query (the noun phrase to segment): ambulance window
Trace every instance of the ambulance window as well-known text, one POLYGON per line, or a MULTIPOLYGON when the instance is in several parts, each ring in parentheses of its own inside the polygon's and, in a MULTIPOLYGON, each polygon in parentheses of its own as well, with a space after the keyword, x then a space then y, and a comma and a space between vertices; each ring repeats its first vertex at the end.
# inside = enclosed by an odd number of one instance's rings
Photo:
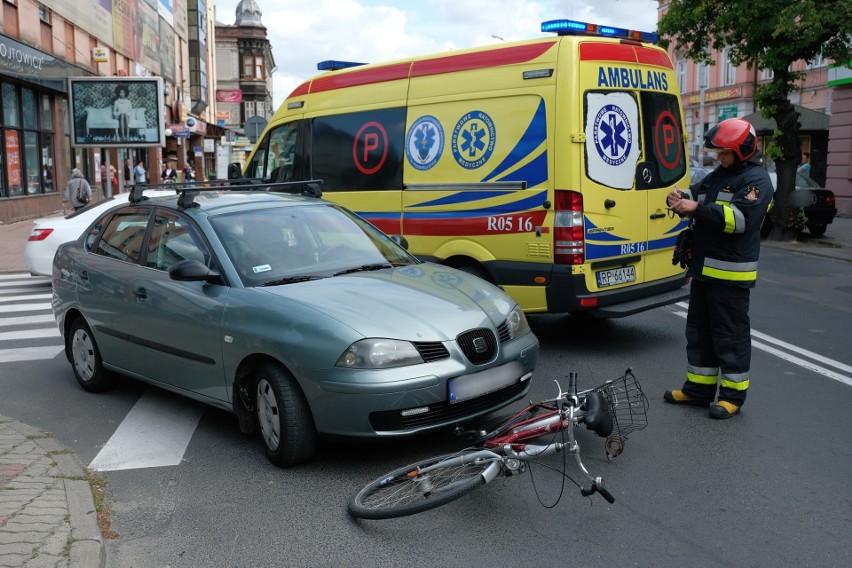
POLYGON ((584 109, 585 159, 587 176, 598 183, 620 190, 631 190, 635 183, 636 167, 642 155, 642 134, 640 126, 639 107, 635 93, 627 91, 587 91, 584 98, 584 109))
POLYGON ((296 161, 297 135, 299 121, 283 125, 268 132, 266 136, 258 142, 257 148, 246 170, 246 177, 270 179, 281 182, 295 180, 293 165, 296 161))
POLYGON ((314 118, 311 125, 311 138, 312 178, 323 180, 323 191, 402 190, 402 167, 405 119, 405 107, 351 113, 346 113, 314 118))
POLYGON ((267 154, 266 150, 267 146, 268 137, 265 138, 260 140, 256 147, 256 150, 245 170, 245 177, 250 178, 260 178, 264 177, 264 173, 267 154))
POLYGON ((638 186, 644 189, 652 189, 670 186, 686 174, 686 160, 680 110, 677 96, 664 93, 643 91, 640 96, 642 109, 644 137, 646 144, 644 162, 642 166, 647 168, 651 173, 647 182, 638 186))
POLYGON ((266 163, 266 176, 276 182, 283 182, 296 181, 295 172, 298 126, 298 122, 293 122, 284 125, 270 132, 266 163))

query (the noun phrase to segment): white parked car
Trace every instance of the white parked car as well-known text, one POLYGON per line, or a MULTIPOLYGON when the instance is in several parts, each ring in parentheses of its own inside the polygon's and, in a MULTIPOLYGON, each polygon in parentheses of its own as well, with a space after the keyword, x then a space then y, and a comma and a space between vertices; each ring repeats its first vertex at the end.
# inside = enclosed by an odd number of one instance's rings
MULTIPOLYGON (((25 246, 24 255, 28 270, 34 276, 51 276, 53 259, 57 248, 63 243, 76 240, 91 223, 105 211, 115 206, 127 204, 130 192, 123 192, 98 202, 92 203, 79 211, 75 211, 65 216, 58 216, 36 219, 25 246)), ((174 195, 174 191, 170 190, 145 191, 145 196, 166 195, 174 195)))

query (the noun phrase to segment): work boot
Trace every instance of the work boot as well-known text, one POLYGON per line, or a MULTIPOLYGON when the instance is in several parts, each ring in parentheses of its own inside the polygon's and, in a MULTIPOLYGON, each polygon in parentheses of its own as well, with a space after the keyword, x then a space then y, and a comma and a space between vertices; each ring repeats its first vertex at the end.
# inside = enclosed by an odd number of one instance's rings
POLYGON ((740 410, 740 406, 735 405, 727 401, 720 400, 709 407, 709 417, 716 419, 726 419, 738 414, 740 410))
POLYGON ((693 398, 687 395, 681 390, 669 390, 664 392, 664 401, 674 404, 704 407, 708 407, 713 400, 702 400, 693 398))

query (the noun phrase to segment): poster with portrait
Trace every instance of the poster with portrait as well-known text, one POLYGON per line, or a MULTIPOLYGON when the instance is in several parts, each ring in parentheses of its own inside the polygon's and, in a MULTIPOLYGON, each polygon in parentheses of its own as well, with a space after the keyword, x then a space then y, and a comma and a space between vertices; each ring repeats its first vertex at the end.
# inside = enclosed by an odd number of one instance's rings
POLYGON ((68 79, 68 90, 72 119, 71 123, 72 145, 80 147, 150 147, 163 146, 165 142, 163 82, 161 77, 76 77, 68 79))

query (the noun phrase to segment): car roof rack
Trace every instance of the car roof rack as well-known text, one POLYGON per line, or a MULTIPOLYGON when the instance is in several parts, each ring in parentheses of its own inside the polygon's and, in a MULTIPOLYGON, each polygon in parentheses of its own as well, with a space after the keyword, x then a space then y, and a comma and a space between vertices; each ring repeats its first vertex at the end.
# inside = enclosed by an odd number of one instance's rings
POLYGON ((183 209, 196 206, 194 200, 197 195, 203 192, 218 191, 257 191, 291 193, 309 197, 322 197, 321 187, 323 180, 312 180, 289 182, 273 182, 259 178, 239 178, 228 180, 177 182, 173 182, 162 184, 139 184, 132 186, 129 198, 129 203, 138 203, 150 198, 142 193, 147 190, 173 190, 179 195, 178 206, 183 209))

